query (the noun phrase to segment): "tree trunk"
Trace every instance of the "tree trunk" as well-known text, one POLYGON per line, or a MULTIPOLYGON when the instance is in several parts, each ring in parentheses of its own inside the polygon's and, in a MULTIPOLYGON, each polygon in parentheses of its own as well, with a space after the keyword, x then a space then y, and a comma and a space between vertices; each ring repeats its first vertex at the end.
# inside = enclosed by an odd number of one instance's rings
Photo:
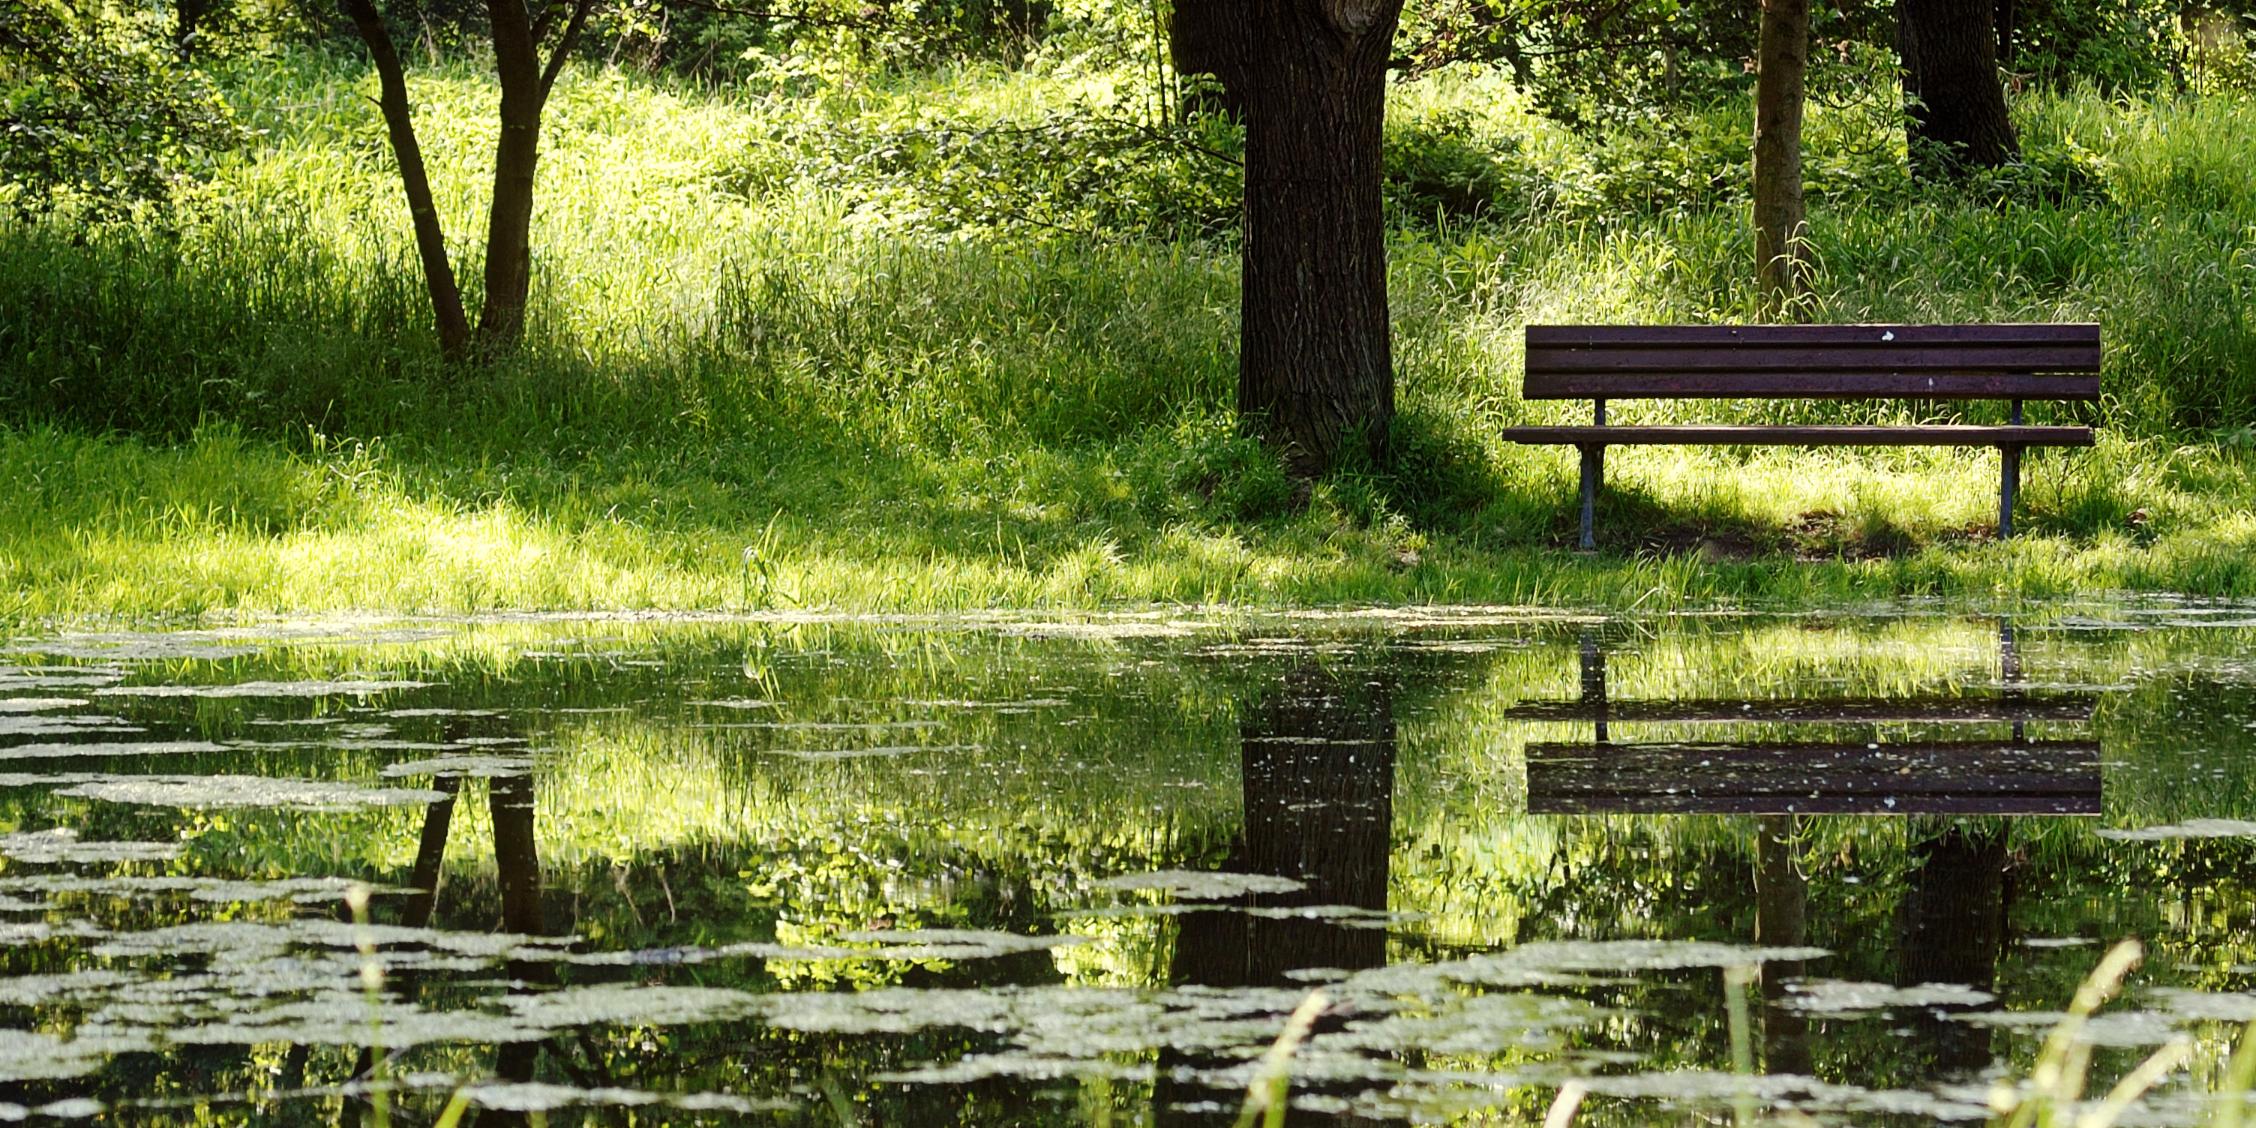
POLYGON ((540 61, 532 25, 524 0, 488 0, 487 6, 493 35, 496 71, 501 89, 500 120, 488 229, 484 295, 478 330, 480 345, 490 353, 506 352, 521 342, 530 287, 530 233, 542 116, 545 100, 540 61))
POLYGON ((2019 159, 2019 150, 1999 81, 1995 8, 1945 0, 1897 0, 1897 40, 1903 68, 1907 136, 1914 178, 1926 181, 1955 179, 1973 169, 1998 167, 2019 159))
POLYGON ((1243 41, 1247 28, 1246 0, 1176 0, 1169 15, 1168 46, 1171 63, 1178 77, 1209 76, 1219 84, 1219 89, 1195 90, 1185 87, 1180 110, 1186 117, 1200 113, 1220 113, 1243 118, 1243 41))
MULTIPOLYGON (((1392 685, 1362 676, 1345 676, 1311 662, 1294 666, 1246 707, 1240 721, 1243 831, 1225 871, 1290 878, 1304 885, 1298 892, 1246 896, 1242 905, 1181 915, 1170 971, 1174 983, 1223 988, 1306 986, 1291 973, 1311 968, 1368 969, 1386 965, 1388 931, 1357 921, 1287 915, 1252 916, 1241 910, 1347 906, 1383 913, 1388 907, 1394 774, 1397 738, 1392 685)), ((1154 1104, 1160 1126, 1233 1123, 1233 1094, 1216 1092, 1184 1077, 1226 1068, 1236 1060, 1208 1053, 1163 1047, 1154 1104), (1183 1115, 1179 1105, 1217 1106, 1224 1111, 1183 1115)), ((1329 1117, 1295 1111, 1293 1124, 1363 1124, 1352 1116, 1329 1117)), ((1340 1022, 1327 1016, 1315 1027, 1317 1037, 1338 1031, 1340 1022)), ((1323 1082, 1296 1082, 1295 1093, 1326 1092, 1323 1082)), ((1351 1098, 1358 1087, 1351 1083, 1329 1096, 1351 1098)))
MULTIPOLYGON (((1758 820, 1755 884, 1757 908, 1753 942, 1760 947, 1803 947, 1806 943, 1806 880, 1798 870, 1793 841, 1798 828, 1794 816, 1764 816, 1758 820)), ((1812 1055, 1808 1035, 1808 1018, 1785 1005, 1788 984, 1806 975, 1806 961, 1770 961, 1758 966, 1763 1007, 1761 1019, 1764 1071, 1773 1074, 1809 1075, 1812 1071, 1812 1055)))
MULTIPOLYGON (((529 776, 499 776, 489 782, 489 809, 500 889, 503 931, 535 936, 548 934, 537 848, 534 780, 529 776)), ((534 1080, 543 1041, 518 1041, 501 1044, 496 1050, 494 1072, 503 1082, 526 1083, 534 1080)), ((506 966, 511 979, 527 986, 512 989, 511 994, 530 993, 533 985, 554 982, 554 964, 544 962, 510 961, 506 966)), ((519 1110, 482 1108, 472 1122, 475 1128, 516 1128, 533 1122, 528 1114, 519 1110)))
MULTIPOLYGON (((1987 992, 1993 987, 2003 946, 2009 896, 2004 874, 2009 858, 2005 831, 1999 823, 1937 819, 1913 820, 1911 853, 1917 862, 1897 911, 1898 965, 1896 979, 1902 986, 1935 983, 1963 985, 1987 992)), ((1976 1075, 1991 1064, 1991 1029, 1953 1020, 1948 1015, 1966 1007, 1923 1007, 1907 1021, 1937 1080, 1957 1080, 1976 1075)))
POLYGON ((1774 310, 1789 309, 1806 288, 1805 211, 1801 167, 1801 139, 1804 111, 1810 0, 1763 0, 1760 21, 1753 154, 1753 212, 1758 286, 1767 305, 1774 310))
POLYGON ((219 6, 219 0, 176 0, 173 40, 178 59, 184 63, 189 62, 197 50, 200 32, 219 6))
POLYGON ((389 32, 371 0, 344 0, 344 8, 370 53, 380 79, 379 107, 385 120, 407 199, 416 243, 434 313, 441 351, 449 360, 460 359, 467 350, 470 332, 458 285, 447 251, 423 156, 414 129, 403 66, 389 32))
POLYGON ((1332 469, 1351 437, 1359 437, 1375 456, 1383 453, 1393 402, 1381 186, 1385 77, 1402 0, 1242 0, 1248 14, 1242 68, 1246 132, 1239 415, 1283 453, 1290 472, 1308 478, 1332 469))

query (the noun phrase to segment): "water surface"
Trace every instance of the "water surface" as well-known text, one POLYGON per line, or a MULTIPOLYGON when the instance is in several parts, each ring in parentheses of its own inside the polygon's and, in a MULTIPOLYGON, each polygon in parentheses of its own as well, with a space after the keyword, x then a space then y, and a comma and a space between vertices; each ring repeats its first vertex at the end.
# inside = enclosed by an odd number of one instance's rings
POLYGON ((1475 610, 1245 617, 796 621, 537 619, 272 624, 235 630, 66 633, 9 640, 0 673, 0 1115, 296 1123, 389 1115, 424 1124, 460 1094, 479 1123, 1230 1124, 1258 1059, 1312 990, 1328 1001, 1291 1063, 1295 1123, 1540 1122, 1566 1085, 1589 1091, 1576 1124, 1675 1123, 1752 1111, 1832 1122, 1917 1124, 1985 1118, 1993 1086, 2023 1077, 2076 985, 2115 941, 2137 937, 2148 954, 2119 999, 2085 1030, 2095 1094, 2173 1038, 2193 1053, 2131 1116, 2141 1124, 2201 1121, 2256 994, 2256 928, 2247 882, 2256 833, 2256 608, 2171 603, 2058 608, 2008 619, 1899 608, 1861 616, 1714 615, 1609 620, 1475 610))

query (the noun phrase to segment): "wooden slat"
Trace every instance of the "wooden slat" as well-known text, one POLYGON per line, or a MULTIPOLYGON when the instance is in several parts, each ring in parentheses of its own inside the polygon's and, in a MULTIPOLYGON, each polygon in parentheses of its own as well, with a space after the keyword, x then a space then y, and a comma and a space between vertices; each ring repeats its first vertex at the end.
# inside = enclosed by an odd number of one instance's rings
POLYGON ((1574 372, 1746 372, 1767 371, 1944 372, 2097 373, 2102 353, 2096 345, 1952 345, 1930 346, 1803 345, 1781 346, 1591 348, 1587 347, 1528 347, 1525 367, 1529 373, 1574 372))
POLYGON ((2093 433, 2090 428, 2057 426, 1991 426, 1925 425, 1903 426, 1772 426, 1696 425, 1600 427, 1599 426, 1520 426, 1503 428, 1499 434, 1507 442, 1560 445, 1789 445, 1812 446, 2093 446, 2093 433))
POLYGON ((1538 813, 1581 811, 1701 811, 1751 813, 2098 813, 2100 796, 2099 744, 2093 741, 1917 742, 1890 744, 1790 742, 1731 744, 1650 743, 1644 744, 1532 743, 1527 748, 1529 810, 1538 813))
POLYGON ((1894 723, 2003 723, 2017 721, 2089 721, 2097 700, 2088 694, 2030 699, 1932 697, 1922 698, 1718 700, 1543 701, 1522 703, 1502 710, 1503 718, 1527 721, 1593 721, 1602 719, 1617 723, 1782 723, 1805 724, 1840 723, 1863 724, 1894 723))
POLYGON ((1610 372, 1552 371, 1529 369, 1523 383, 1523 399, 1742 398, 1869 399, 1928 399, 1933 400, 2018 399, 2056 401, 2097 400, 2101 393, 2098 375, 2039 375, 2017 372, 1790 371, 1610 372))
POLYGON ((1931 344, 2100 344, 2101 332, 2097 323, 2001 323, 1983 324, 1915 325, 1900 324, 1830 325, 1527 325, 1524 338, 1529 347, 1572 347, 1776 344, 1867 344, 1877 346, 1931 344))
POLYGON ((2096 777, 2087 785, 2057 793, 1996 795, 1976 792, 1962 795, 1821 794, 1798 796, 1704 794, 1689 793, 1629 795, 1560 795, 1529 793, 1529 814, 1873 815, 1880 816, 1954 815, 1963 816, 2097 816, 2103 813, 2103 794, 2096 777))

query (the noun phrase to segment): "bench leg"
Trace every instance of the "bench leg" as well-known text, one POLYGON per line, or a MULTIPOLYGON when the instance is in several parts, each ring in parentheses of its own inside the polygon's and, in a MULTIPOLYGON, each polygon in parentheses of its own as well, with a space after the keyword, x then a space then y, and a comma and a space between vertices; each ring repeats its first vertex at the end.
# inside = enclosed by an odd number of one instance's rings
POLYGON ((2004 446, 1999 448, 2001 453, 2001 468, 1998 517, 1998 539, 2004 540, 2013 537, 2013 511, 2018 490, 2019 474, 2022 448, 2018 446, 2004 446))
POLYGON ((1585 551, 1595 551, 1594 524, 1595 501, 1602 476, 1604 446, 1581 446, 1580 527, 1580 548, 1585 551))

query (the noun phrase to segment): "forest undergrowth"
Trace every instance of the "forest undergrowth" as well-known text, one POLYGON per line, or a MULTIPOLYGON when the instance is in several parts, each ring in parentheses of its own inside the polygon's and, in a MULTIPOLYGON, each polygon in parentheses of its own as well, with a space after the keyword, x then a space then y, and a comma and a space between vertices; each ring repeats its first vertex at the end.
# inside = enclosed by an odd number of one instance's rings
MULTIPOLYGON (((700 86, 586 65, 566 74, 549 114, 536 220, 534 306, 523 352, 488 366, 448 366, 438 355, 388 148, 358 61, 302 48, 221 71, 218 81, 259 139, 173 199, 95 221, 63 210, 0 225, 0 618, 583 608, 919 610, 1004 606, 1474 602, 1612 607, 1822 604, 1924 595, 1994 602, 2120 590, 2256 596, 2256 323, 2256 104, 2232 94, 2142 98, 2031 91, 2015 102, 2027 163, 1959 188, 1911 185, 1878 103, 1814 106, 1809 131, 1815 321, 2098 320, 2107 342, 2104 402, 2032 415, 2098 426, 2098 447, 2031 455, 2015 541, 1994 543, 1995 451, 1637 449, 1610 457, 1597 555, 1575 554, 1572 452, 1500 444, 1500 425, 1575 419, 1587 406, 1521 402, 1518 334, 1528 322, 1723 322, 1757 317, 1745 217, 1745 106, 1599 137, 1535 115, 1498 75, 1445 72, 1394 88, 1388 181, 1399 406, 1389 458, 1299 484, 1233 423, 1236 316, 1233 131, 1153 110, 1128 75, 1071 61, 700 86)), ((473 250, 493 141, 492 96, 474 61, 416 71, 419 122, 458 257, 473 250)), ((2000 405, 1623 404, 1627 420, 1995 420, 2000 405)))

